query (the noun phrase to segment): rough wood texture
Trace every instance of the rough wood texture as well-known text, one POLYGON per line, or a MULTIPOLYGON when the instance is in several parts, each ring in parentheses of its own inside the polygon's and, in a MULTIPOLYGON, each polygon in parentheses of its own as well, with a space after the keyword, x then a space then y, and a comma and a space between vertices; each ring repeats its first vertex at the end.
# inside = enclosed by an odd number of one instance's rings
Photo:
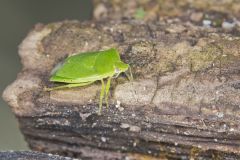
POLYGON ((109 1, 101 0, 95 0, 95 7, 94 16, 98 21, 80 23, 76 21, 68 21, 43 25, 39 24, 32 30, 19 47, 23 68, 16 81, 5 89, 3 96, 8 103, 19 120, 21 129, 30 147, 34 150, 55 153, 85 159, 137 159, 202 159, 240 159, 240 28, 237 20, 240 6, 236 1, 227 0, 215 1, 192 1, 189 8, 190 0, 176 1, 158 1, 154 0, 136 1, 131 0, 124 3, 118 0, 109 1), (100 84, 96 83, 87 87, 46 92, 42 88, 56 85, 48 81, 52 69, 67 56, 79 52, 92 51, 110 48, 115 47, 120 51, 122 59, 131 65, 134 75, 134 82, 129 82, 124 75, 114 80, 111 89, 110 102, 111 106, 108 111, 104 108, 102 117, 97 115, 100 84), (146 13, 142 20, 128 19, 133 16, 141 5, 146 13), (208 27, 201 27, 204 19, 211 20, 212 24, 208 27), (226 26, 225 20, 234 21, 226 26), (168 18, 176 15, 180 17, 172 19, 168 18), (180 6, 171 8, 172 4, 180 6), (228 9, 222 9, 227 5, 228 9))
POLYGON ((222 21, 228 20, 234 18, 240 18, 240 2, 237 0, 130 0, 132 1, 126 0, 93 0, 95 8, 94 13, 94 18, 98 20, 101 19, 120 19, 128 17, 129 18, 135 18, 137 13, 139 9, 144 9, 145 13, 143 20, 148 21, 157 21, 163 19, 167 19, 171 17, 175 18, 177 17, 183 20, 190 20, 194 22, 199 22, 203 19, 211 19, 216 22, 216 26, 222 21))
POLYGON ((76 157, 95 159, 123 159, 127 157, 131 159, 138 159, 144 155, 155 156, 165 158, 186 158, 195 157, 209 159, 223 156, 230 159, 239 158, 240 150, 240 56, 240 39, 228 30, 209 28, 205 28, 179 22, 163 22, 146 24, 136 20, 124 20, 93 23, 65 22, 46 25, 37 25, 28 35, 19 48, 19 54, 22 60, 23 68, 16 81, 5 89, 3 97, 9 104, 19 120, 22 131, 31 148, 35 150, 61 154, 76 157), (114 80, 111 90, 110 102, 111 106, 108 111, 104 108, 102 117, 96 114, 98 107, 99 83, 82 88, 69 89, 47 92, 43 90, 44 86, 54 86, 48 80, 52 68, 67 56, 73 53, 103 49, 115 46, 119 50, 124 61, 131 64, 135 79, 131 84, 124 76, 114 80))
POLYGON ((37 152, 20 151, 7 151, 3 152, 0 152, 0 159, 3 160, 74 160, 74 159, 67 157, 63 157, 55 155, 43 153, 37 152))

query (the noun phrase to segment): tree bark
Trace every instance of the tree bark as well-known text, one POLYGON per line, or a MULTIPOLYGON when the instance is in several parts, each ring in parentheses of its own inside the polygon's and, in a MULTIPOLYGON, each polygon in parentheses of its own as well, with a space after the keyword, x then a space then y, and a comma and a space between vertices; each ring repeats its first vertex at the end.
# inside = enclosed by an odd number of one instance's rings
POLYGON ((139 159, 143 158, 158 159, 211 159, 215 158, 236 159, 240 158, 240 51, 239 26, 229 29, 199 26, 190 22, 172 21, 145 22, 133 19, 103 20, 86 22, 68 21, 43 25, 39 24, 32 30, 19 47, 19 53, 21 57, 23 68, 16 81, 5 89, 3 96, 8 103, 19 120, 21 129, 30 147, 34 150, 47 152, 86 159, 139 159), (123 74, 112 82, 109 109, 104 108, 101 116, 97 115, 99 94, 101 85, 97 82, 89 86, 48 92, 43 88, 57 85, 49 82, 51 71, 55 66, 69 55, 82 52, 102 50, 113 47, 119 51, 124 62, 130 64, 134 77, 133 82, 129 82, 123 74))

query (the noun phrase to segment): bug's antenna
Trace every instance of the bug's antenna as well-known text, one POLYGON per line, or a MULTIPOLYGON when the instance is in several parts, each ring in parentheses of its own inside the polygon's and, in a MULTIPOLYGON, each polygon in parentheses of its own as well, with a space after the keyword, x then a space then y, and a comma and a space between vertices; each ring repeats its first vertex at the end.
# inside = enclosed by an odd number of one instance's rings
POLYGON ((124 72, 127 77, 129 80, 129 81, 133 81, 133 77, 130 65, 129 68, 130 75, 125 72, 124 72))
POLYGON ((133 77, 130 65, 129 67, 130 77, 131 79, 129 80, 133 81, 133 77))

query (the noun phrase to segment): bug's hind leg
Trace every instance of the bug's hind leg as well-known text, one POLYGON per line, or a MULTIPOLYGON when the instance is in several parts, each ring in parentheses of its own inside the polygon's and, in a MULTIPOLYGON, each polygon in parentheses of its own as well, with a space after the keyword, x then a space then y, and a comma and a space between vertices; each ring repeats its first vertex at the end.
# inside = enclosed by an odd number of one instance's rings
POLYGON ((76 87, 85 86, 90 84, 94 82, 86 82, 84 83, 76 83, 64 85, 51 88, 46 88, 45 86, 44 91, 49 91, 61 89, 67 88, 71 88, 76 87))
POLYGON ((100 94, 99 107, 99 109, 98 114, 101 115, 102 107, 102 102, 104 95, 105 87, 103 79, 101 80, 102 86, 100 94))
POLYGON ((105 102, 108 110, 109 107, 108 98, 109 90, 110 90, 111 78, 113 77, 109 77, 107 81, 106 87, 105 90, 105 102))

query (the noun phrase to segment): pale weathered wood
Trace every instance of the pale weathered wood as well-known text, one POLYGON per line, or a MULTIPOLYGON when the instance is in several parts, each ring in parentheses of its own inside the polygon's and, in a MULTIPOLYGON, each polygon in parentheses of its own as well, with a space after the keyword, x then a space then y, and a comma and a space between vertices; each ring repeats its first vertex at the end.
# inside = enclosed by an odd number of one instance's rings
POLYGON ((208 157, 212 154, 231 153, 239 154, 240 146, 239 121, 240 117, 239 106, 239 42, 239 38, 231 34, 224 33, 214 29, 205 29, 200 27, 178 23, 146 24, 136 21, 125 21, 101 22, 95 24, 87 23, 69 22, 65 22, 36 27, 21 44, 19 53, 24 66, 16 81, 5 90, 4 99, 9 103, 20 122, 21 129, 31 148, 37 150, 55 153, 75 155, 80 157, 91 156, 92 150, 96 150, 104 154, 97 154, 99 160, 110 153, 117 157, 122 155, 114 151, 126 152, 124 156, 130 153, 136 153, 170 157, 189 156, 194 151, 208 157), (47 92, 43 90, 44 86, 53 86, 48 80, 52 67, 69 54, 79 52, 98 50, 115 46, 121 53, 124 61, 131 64, 135 79, 132 83, 128 81, 124 77, 114 80, 112 87, 110 100, 111 106, 108 111, 104 108, 102 117, 96 114, 100 84, 96 83, 87 87, 47 92), (168 28, 174 25, 185 29, 176 33, 172 31, 165 32, 168 28))
POLYGON ((240 2, 235 0, 183 0, 130 0, 132 1, 126 0, 93 0, 94 8, 93 16, 97 20, 121 19, 126 18, 139 18, 136 13, 139 13, 139 10, 143 10, 145 15, 141 20, 147 21, 170 20, 172 20, 168 18, 179 19, 179 18, 183 21, 191 21, 198 24, 202 24, 203 19, 213 20, 213 26, 221 26, 221 22, 225 21, 232 22, 231 18, 232 19, 236 18, 240 19, 240 2))
POLYGON ((192 158, 205 159, 223 158, 228 159, 239 159, 240 151, 240 51, 239 25, 229 28, 208 28, 196 25, 185 19, 174 19, 151 21, 146 22, 127 18, 117 18, 113 20, 99 18, 98 21, 82 22, 68 21, 43 25, 39 24, 32 30, 19 47, 19 54, 22 60, 23 68, 16 81, 5 89, 3 96, 8 103, 19 120, 21 129, 30 147, 34 150, 47 152, 86 159, 142 159, 146 158, 153 159, 188 159, 192 158), (99 94, 101 85, 96 83, 87 87, 46 92, 43 88, 58 85, 49 82, 50 73, 53 67, 69 55, 80 52, 101 50, 113 47, 117 48, 121 54, 122 60, 131 65, 134 76, 134 82, 129 82, 124 75, 114 80, 111 87, 110 104, 109 111, 104 108, 102 116, 97 116, 99 94))

